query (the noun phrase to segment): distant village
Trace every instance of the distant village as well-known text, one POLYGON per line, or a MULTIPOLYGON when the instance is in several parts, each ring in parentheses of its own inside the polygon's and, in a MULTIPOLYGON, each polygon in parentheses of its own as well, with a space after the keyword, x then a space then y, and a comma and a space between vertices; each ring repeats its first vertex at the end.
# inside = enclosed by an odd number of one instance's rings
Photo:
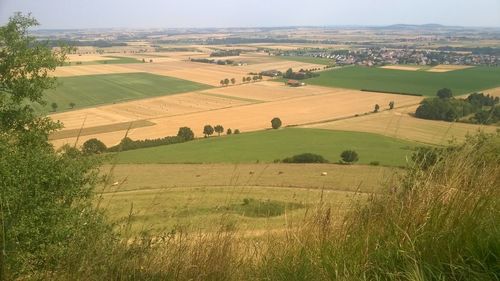
POLYGON ((402 64, 430 65, 431 66, 440 64, 459 65, 471 65, 500 66, 500 54, 495 54, 452 51, 411 49, 368 48, 363 49, 348 50, 314 49, 305 49, 293 51, 287 51, 274 53, 274 55, 281 56, 298 56, 324 58, 331 59, 337 66, 350 65, 379 66, 387 65, 402 64))

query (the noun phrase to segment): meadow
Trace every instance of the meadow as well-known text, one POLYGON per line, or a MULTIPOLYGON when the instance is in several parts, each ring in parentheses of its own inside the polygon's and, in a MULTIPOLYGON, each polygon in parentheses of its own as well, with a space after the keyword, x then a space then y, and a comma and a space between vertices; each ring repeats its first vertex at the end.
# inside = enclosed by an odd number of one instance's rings
POLYGON ((410 142, 370 133, 335 131, 316 129, 287 128, 279 130, 271 130, 219 137, 212 137, 193 141, 186 143, 123 152, 117 155, 116 163, 134 163, 139 164, 156 163, 269 163, 301 153, 314 153, 322 155, 331 162, 338 162, 342 151, 349 149, 355 149, 359 155, 359 163, 366 164, 377 161, 382 165, 395 166, 404 166, 406 162, 406 157, 412 154, 412 149, 417 144, 410 142))
POLYGON ((116 222, 123 222, 129 217, 131 208, 133 214, 132 231, 138 233, 143 229, 168 232, 177 227, 190 227, 199 230, 215 230, 222 218, 239 225, 249 231, 282 229, 286 219, 303 215, 309 207, 315 205, 321 200, 330 204, 336 208, 349 209, 348 204, 358 195, 364 197, 366 193, 381 192, 386 181, 402 170, 379 166, 352 165, 295 164, 120 164, 103 166, 103 172, 112 174, 112 181, 120 184, 102 189, 101 206, 106 209, 112 220, 116 222), (327 176, 321 176, 325 171, 327 176), (286 211, 287 217, 283 216, 286 211))
POLYGON ((319 77, 308 79, 307 83, 313 85, 375 91, 382 91, 415 94, 426 96, 435 96, 438 89, 445 88, 450 88, 456 96, 493 88, 500 86, 500 67, 477 67, 438 73, 422 71, 411 71, 379 68, 357 67, 348 67, 322 72, 319 77))
POLYGON ((45 107, 39 106, 34 106, 38 111, 47 113, 50 109, 50 105, 54 102, 58 104, 61 111, 70 109, 68 104, 72 102, 76 104, 75 109, 99 105, 109 103, 113 103, 136 99, 159 96, 163 96, 211 88, 210 86, 198 83, 180 79, 146 73, 127 73, 123 74, 114 74, 90 75, 58 78, 58 89, 46 91, 46 98, 47 104, 45 107))

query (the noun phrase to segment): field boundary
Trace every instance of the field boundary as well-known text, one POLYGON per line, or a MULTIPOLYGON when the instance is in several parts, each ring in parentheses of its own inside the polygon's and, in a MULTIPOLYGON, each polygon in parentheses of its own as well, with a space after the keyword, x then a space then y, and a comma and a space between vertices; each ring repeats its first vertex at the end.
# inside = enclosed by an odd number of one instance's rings
POLYGON ((74 129, 57 131, 49 135, 49 140, 55 140, 75 137, 107 133, 111 132, 122 131, 132 129, 153 126, 157 124, 147 120, 138 120, 136 121, 132 121, 112 124, 99 126, 90 127, 79 129, 74 129))

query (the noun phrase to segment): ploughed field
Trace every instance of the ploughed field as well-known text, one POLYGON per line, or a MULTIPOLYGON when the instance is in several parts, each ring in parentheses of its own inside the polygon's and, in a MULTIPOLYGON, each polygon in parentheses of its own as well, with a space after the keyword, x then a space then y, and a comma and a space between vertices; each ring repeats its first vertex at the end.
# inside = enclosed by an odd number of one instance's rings
POLYGON ((450 71, 445 67, 446 72, 414 71, 380 68, 372 68, 355 66, 321 72, 319 77, 308 79, 307 83, 320 86, 335 87, 363 90, 413 94, 427 96, 435 96, 438 89, 445 88, 450 88, 456 96, 484 90, 500 86, 500 67, 475 67, 450 71))

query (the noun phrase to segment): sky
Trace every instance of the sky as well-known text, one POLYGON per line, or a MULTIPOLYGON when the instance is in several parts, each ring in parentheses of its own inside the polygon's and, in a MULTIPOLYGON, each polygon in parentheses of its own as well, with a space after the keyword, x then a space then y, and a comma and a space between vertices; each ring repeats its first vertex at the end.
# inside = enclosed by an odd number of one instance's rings
POLYGON ((98 28, 168 28, 191 27, 197 28, 210 27, 264 27, 287 26, 343 26, 347 25, 368 26, 376 26, 396 24, 421 24, 434 23, 446 25, 500 27, 500 0, 341 0, 255 0, 251 1, 233 0, 34 0, 0 0, 0 24, 4 24, 15 11, 30 12, 41 24, 40 28, 47 29, 98 28))

